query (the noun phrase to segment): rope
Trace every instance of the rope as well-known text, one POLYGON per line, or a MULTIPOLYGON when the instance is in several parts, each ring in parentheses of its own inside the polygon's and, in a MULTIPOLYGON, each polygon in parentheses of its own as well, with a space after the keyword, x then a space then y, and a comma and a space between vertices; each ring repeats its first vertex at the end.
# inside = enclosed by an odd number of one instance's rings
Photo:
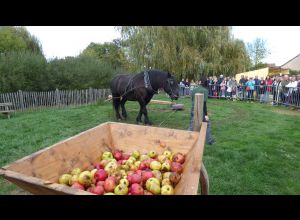
POLYGON ((171 112, 165 120, 161 122, 158 126, 160 127, 166 120, 170 118, 171 115, 178 111, 179 110, 174 110, 176 111, 171 112))

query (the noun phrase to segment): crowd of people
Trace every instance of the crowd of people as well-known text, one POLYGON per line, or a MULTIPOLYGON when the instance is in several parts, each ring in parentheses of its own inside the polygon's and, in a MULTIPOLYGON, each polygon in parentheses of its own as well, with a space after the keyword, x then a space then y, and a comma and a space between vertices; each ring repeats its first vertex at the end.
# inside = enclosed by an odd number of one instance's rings
MULTIPOLYGON (((207 78, 207 86, 209 94, 207 95, 211 98, 223 98, 233 100, 245 100, 249 102, 254 102, 252 101, 257 100, 261 103, 271 103, 274 105, 295 106, 300 108, 300 74, 291 76, 287 75, 281 76, 275 76, 263 78, 262 76, 259 80, 258 76, 255 77, 241 76, 241 78, 238 82, 234 77, 225 77, 221 74, 219 77, 211 76, 207 78)), ((184 79, 179 83, 180 91, 180 96, 189 96, 195 87, 197 87, 200 81, 191 81, 190 83, 188 79, 184 79)))

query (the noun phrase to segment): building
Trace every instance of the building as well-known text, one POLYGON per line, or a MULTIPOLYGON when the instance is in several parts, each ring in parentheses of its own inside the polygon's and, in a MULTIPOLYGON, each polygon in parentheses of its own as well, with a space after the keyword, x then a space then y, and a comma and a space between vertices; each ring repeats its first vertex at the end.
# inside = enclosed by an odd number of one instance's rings
POLYGON ((291 70, 298 71, 300 71, 300 54, 298 54, 298 55, 287 62, 280 67, 284 68, 287 68, 291 70))
POLYGON ((266 78, 266 76, 270 76, 281 75, 289 74, 289 70, 288 68, 284 68, 281 66, 275 66, 275 64, 267 64, 267 67, 251 71, 241 73, 237 74, 236 73, 235 79, 236 77, 237 82, 239 82, 241 75, 248 76, 248 78, 258 76, 258 79, 261 79, 261 77, 266 78))

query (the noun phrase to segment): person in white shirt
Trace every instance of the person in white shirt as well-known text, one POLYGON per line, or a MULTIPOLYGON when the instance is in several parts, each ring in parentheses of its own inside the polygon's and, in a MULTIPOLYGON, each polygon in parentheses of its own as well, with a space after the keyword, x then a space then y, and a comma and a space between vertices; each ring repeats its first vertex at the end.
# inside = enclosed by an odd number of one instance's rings
POLYGON ((292 75, 291 80, 286 87, 289 88, 288 95, 288 103, 292 105, 296 104, 296 94, 298 83, 298 81, 297 81, 295 76, 293 76, 292 75))

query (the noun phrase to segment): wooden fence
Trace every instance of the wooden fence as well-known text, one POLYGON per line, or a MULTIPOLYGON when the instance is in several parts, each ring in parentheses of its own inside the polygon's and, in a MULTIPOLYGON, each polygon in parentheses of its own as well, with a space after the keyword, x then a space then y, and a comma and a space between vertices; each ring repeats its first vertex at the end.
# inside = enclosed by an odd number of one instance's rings
POLYGON ((20 91, 12 93, 6 93, 0 94, 0 103, 7 103, 9 102, 13 104, 12 109, 17 111, 40 110, 45 109, 51 107, 55 107, 76 106, 85 105, 95 103, 100 100, 107 98, 110 93, 110 89, 94 89, 91 88, 83 90, 59 90, 57 89, 53 91, 38 92, 34 92, 20 91))

